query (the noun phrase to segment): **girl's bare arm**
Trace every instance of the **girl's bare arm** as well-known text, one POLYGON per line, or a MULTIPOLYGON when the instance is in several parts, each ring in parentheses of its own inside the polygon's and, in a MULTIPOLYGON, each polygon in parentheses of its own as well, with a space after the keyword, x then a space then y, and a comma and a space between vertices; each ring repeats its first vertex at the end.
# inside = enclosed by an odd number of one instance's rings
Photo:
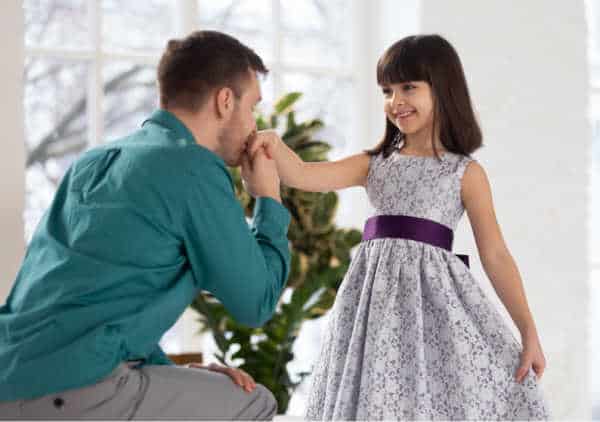
POLYGON ((535 326, 529 309, 520 275, 516 265, 504 241, 494 210, 490 185, 483 167, 478 162, 472 161, 466 169, 462 181, 461 196, 470 221, 482 264, 495 290, 511 315, 517 326, 523 335, 535 334, 535 326))
POLYGON ((468 165, 463 176, 461 190, 461 196, 471 224, 483 267, 494 288, 519 330, 522 338, 523 348, 520 359, 520 365, 515 374, 517 381, 522 383, 530 367, 534 369, 539 380, 546 367, 546 360, 544 356, 535 324, 529 308, 523 284, 517 266, 504 241, 494 210, 490 185, 483 167, 478 162, 474 161, 468 165))
POLYGON ((272 131, 259 132, 258 141, 249 147, 251 156, 258 147, 265 147, 267 152, 276 162, 277 169, 282 183, 291 187, 312 192, 328 192, 354 186, 365 186, 369 165, 369 156, 365 153, 356 154, 339 160, 328 162, 305 162, 272 131))

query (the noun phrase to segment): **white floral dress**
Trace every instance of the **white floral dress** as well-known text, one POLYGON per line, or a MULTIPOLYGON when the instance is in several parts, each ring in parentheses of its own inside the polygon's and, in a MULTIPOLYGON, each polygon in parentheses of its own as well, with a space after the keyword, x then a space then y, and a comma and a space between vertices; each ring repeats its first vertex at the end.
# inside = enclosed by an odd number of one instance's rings
MULTIPOLYGON (((515 373, 519 365, 522 346, 463 261, 448 250, 418 241, 401 238, 379 238, 363 241, 359 244, 339 290, 324 333, 318 361, 314 364, 305 418, 311 420, 390 420, 443 419, 450 420, 481 419, 486 420, 551 419, 550 408, 531 368, 522 384, 515 381, 515 373)), ((441 158, 405 155, 396 150, 385 159, 381 154, 371 157, 366 189, 375 215, 406 215, 432 220, 454 230, 464 212, 460 194, 461 179, 467 165, 474 158, 447 152, 441 158)))

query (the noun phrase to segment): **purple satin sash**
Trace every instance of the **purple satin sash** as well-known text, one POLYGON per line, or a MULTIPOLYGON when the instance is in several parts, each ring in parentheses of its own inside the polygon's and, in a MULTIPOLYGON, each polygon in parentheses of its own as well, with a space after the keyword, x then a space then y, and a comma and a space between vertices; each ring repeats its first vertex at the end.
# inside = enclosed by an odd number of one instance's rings
MULTIPOLYGON (((363 233, 362 240, 367 240, 390 237, 395 238, 404 238, 422 242, 445 249, 450 252, 452 251, 453 235, 453 231, 449 228, 432 220, 409 216, 401 215, 379 215, 370 218, 366 221, 363 233)), ((468 268, 469 266, 469 260, 468 255, 460 254, 455 254, 468 268)))

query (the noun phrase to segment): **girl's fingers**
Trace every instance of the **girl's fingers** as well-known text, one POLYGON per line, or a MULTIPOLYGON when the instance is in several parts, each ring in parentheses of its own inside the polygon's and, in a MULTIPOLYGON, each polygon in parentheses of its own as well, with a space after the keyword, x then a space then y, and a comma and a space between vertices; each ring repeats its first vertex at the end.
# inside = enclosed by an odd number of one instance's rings
POLYGON ((265 144, 262 145, 256 149, 256 153, 254 154, 256 155, 264 153, 266 158, 271 159, 271 157, 269 153, 268 146, 265 144))
POLYGON ((521 367, 517 370, 516 377, 516 381, 520 383, 522 381, 525 370, 521 367))
POLYGON ((272 152, 271 152, 273 145, 272 141, 267 140, 257 137, 249 143, 248 152, 250 157, 254 157, 256 153, 262 149, 266 152, 268 158, 272 159, 272 152))
POLYGON ((263 148, 264 148, 264 143, 260 142, 255 142, 253 150, 253 156, 263 148))
POLYGON ((272 159, 272 155, 271 145, 265 145, 265 152, 268 159, 272 159))
POLYGON ((531 362, 527 361, 524 361, 520 366, 517 371, 516 376, 516 380, 520 383, 523 381, 528 372, 530 367, 531 367, 531 362))
POLYGON ((543 364, 539 364, 535 362, 532 365, 535 372, 538 380, 540 380, 544 371, 545 367, 543 364))

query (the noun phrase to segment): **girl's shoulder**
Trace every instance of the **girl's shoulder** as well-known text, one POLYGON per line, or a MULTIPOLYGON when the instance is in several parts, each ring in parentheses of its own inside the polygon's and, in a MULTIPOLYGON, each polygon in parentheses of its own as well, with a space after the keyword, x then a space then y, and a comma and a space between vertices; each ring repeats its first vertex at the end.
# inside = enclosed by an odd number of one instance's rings
POLYGON ((468 167, 473 163, 472 166, 478 166, 480 165, 476 158, 472 157, 473 156, 457 153, 448 153, 452 157, 455 164, 455 171, 461 180, 468 167))

